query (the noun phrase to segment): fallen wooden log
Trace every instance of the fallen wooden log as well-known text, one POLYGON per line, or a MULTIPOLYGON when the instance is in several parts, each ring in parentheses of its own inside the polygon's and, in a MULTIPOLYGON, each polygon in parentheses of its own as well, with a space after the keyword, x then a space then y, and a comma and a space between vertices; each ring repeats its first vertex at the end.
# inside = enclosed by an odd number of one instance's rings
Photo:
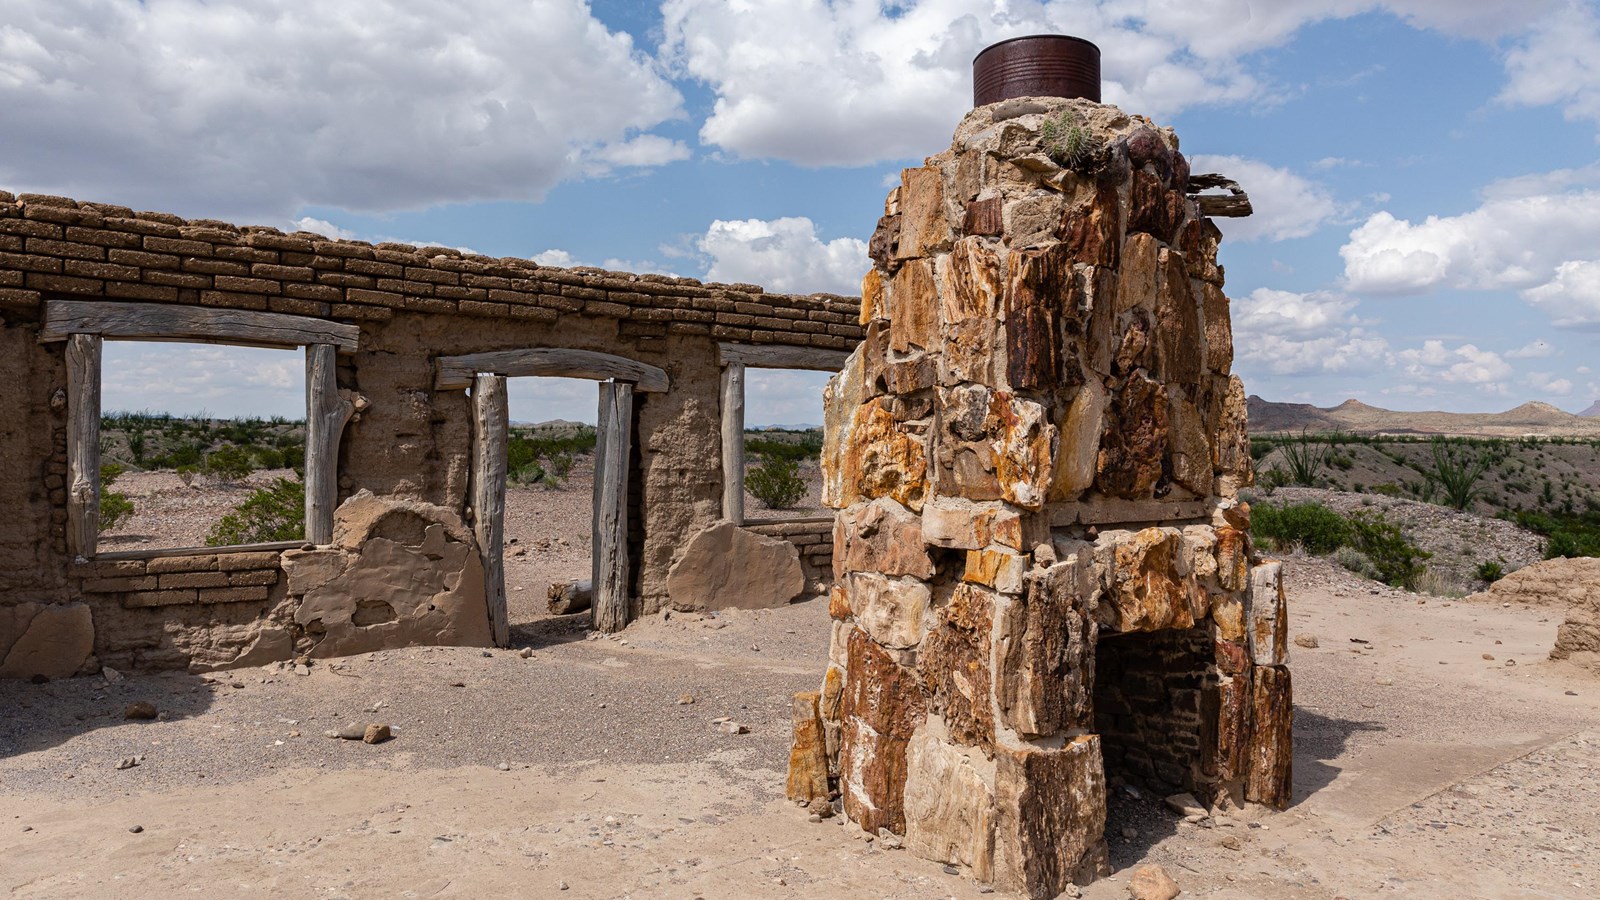
POLYGON ((592 581, 587 579, 564 582, 554 582, 549 587, 547 593, 549 613, 557 615, 566 615, 585 611, 590 608, 592 601, 592 581))

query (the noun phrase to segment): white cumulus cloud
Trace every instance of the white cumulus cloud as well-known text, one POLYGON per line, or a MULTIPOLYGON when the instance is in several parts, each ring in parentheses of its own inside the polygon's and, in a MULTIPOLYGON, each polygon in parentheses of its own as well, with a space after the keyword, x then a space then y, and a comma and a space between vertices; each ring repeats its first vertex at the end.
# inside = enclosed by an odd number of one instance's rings
POLYGON ((1562 262, 1551 281, 1523 291, 1522 296, 1533 305, 1550 315, 1558 327, 1592 328, 1600 326, 1600 259, 1562 262))
POLYGON ((1523 105, 1557 105, 1569 120, 1588 120, 1600 127, 1600 18, 1591 2, 1567 1, 1553 14, 1537 23, 1505 57, 1509 81, 1499 97, 1504 102, 1523 105))
POLYGON ((1370 332, 1353 313, 1357 300, 1347 296, 1327 292, 1298 293, 1262 288, 1232 302, 1232 317, 1236 355, 1245 368, 1276 375, 1304 375, 1338 373, 1361 374, 1386 368, 1391 360, 1388 342, 1380 335, 1370 332))
POLYGON ((581 0, 470 0, 422 5, 394 0, 282 0, 270 4, 228 0, 8 0, 0 27, 0 184, 133 205, 239 218, 282 218, 309 204, 375 212, 481 199, 537 199, 559 181, 617 166, 658 165, 687 155, 683 145, 646 132, 681 114, 681 96, 626 34, 609 31, 581 0))
POLYGON ((806 217, 785 217, 771 220, 714 220, 697 243, 699 251, 711 260, 705 277, 710 281, 755 283, 775 292, 798 293, 826 292, 851 295, 859 292, 861 279, 872 265, 864 241, 846 236, 825 241, 818 237, 814 223, 806 217))
POLYGON ((1512 367, 1493 351, 1483 350, 1470 343, 1461 345, 1453 349, 1447 348, 1442 340, 1426 340, 1422 347, 1401 350, 1395 355, 1406 373, 1412 379, 1482 386, 1498 391, 1513 373, 1512 367))
POLYGON ((1217 219, 1216 223, 1229 241, 1282 240, 1310 235, 1337 213, 1337 204, 1325 188, 1293 172, 1255 160, 1232 156, 1197 155, 1190 161, 1194 172, 1218 172, 1238 182, 1250 197, 1253 213, 1250 217, 1217 219))

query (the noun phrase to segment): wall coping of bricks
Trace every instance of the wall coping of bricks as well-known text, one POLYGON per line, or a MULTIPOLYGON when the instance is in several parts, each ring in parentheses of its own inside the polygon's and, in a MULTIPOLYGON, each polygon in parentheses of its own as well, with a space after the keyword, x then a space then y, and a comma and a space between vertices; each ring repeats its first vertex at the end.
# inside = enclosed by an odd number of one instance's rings
POLYGON ((287 233, 268 226, 244 226, 47 195, 0 192, 0 308, 33 309, 47 296, 93 297, 267 311, 350 320, 387 320, 398 310, 553 321, 565 312, 655 324, 669 333, 705 335, 721 340, 850 350, 862 339, 858 298, 823 293, 799 295, 767 293, 760 285, 712 283, 654 274, 632 274, 587 267, 555 268, 514 257, 494 258, 443 247, 339 240, 310 232, 287 233))

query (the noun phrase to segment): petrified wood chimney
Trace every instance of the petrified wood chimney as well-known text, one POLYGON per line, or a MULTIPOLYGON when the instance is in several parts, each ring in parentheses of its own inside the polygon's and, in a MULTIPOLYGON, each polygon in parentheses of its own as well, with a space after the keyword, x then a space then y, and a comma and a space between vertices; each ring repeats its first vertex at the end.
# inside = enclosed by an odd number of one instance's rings
POLYGON ((868 336, 826 390, 825 503, 836 509, 832 651, 821 692, 800 696, 789 792, 806 800, 836 784, 848 818, 871 832, 892 831, 917 855, 963 867, 999 888, 1045 898, 1106 872, 1107 770, 1157 791, 1192 791, 1205 802, 1286 805, 1290 796, 1290 690, 1280 565, 1257 561, 1249 537, 1249 510, 1235 496, 1252 479, 1243 384, 1233 375, 1229 306, 1216 256, 1220 233, 1185 193, 1189 167, 1171 130, 1086 99, 1031 97, 980 106, 964 118, 949 149, 904 172, 870 245, 875 268, 864 279, 861 317, 868 336))

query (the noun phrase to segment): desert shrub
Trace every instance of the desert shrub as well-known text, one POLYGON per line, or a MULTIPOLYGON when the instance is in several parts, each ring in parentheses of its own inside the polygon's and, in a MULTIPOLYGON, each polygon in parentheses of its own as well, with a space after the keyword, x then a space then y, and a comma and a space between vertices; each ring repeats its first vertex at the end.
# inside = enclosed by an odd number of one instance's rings
POLYGON ((1432 445, 1434 467, 1431 477, 1441 488, 1447 505, 1459 510, 1465 510, 1479 494, 1478 482, 1490 464, 1492 458, 1488 454, 1470 452, 1463 446, 1452 446, 1451 442, 1436 439, 1432 445))
POLYGON ((1349 539, 1350 529, 1346 519, 1334 511, 1318 503, 1311 502, 1277 507, 1265 504, 1257 505, 1252 512, 1252 532, 1257 539, 1266 541, 1280 550, 1299 544, 1309 553, 1321 555, 1335 551, 1349 539))
POLYGON ((1290 481, 1290 476, 1280 467, 1274 466, 1258 474, 1256 482, 1267 496, 1272 496, 1277 488, 1287 485, 1290 481))
POLYGON ((746 437, 745 446, 747 454, 769 460, 781 460, 794 463, 817 458, 820 454, 820 447, 814 449, 806 443, 791 443, 768 438, 758 438, 746 437))
POLYGON ((562 451, 550 453, 545 459, 545 463, 548 475, 558 481, 566 479, 574 464, 574 456, 572 452, 562 451))
POLYGON ((255 468, 249 452, 238 446, 229 444, 222 447, 206 455, 204 463, 204 473, 223 482, 238 482, 248 476, 255 468))
POLYGON ((1328 464, 1333 467, 1342 471, 1350 471, 1354 465, 1354 461, 1351 457, 1341 454, 1336 454, 1328 457, 1328 464))
POLYGON ((100 491, 99 526, 102 531, 109 531, 133 515, 136 507, 126 494, 109 489, 125 471, 124 467, 115 463, 104 463, 100 468, 100 491))
POLYGON ((1375 493, 1391 497, 1400 497, 1404 495, 1405 491, 1398 485, 1392 482, 1384 482, 1372 486, 1371 490, 1375 493))
POLYGON ((304 538, 305 485, 298 480, 278 477, 268 486, 256 489, 233 511, 223 516, 204 540, 208 547, 296 540, 304 538))
POLYGON ((252 449, 252 453, 258 466, 263 469, 278 469, 286 467, 284 451, 278 448, 269 446, 259 446, 252 449))
POLYGON ((792 509, 806 492, 805 482, 799 477, 796 463, 785 459, 767 459, 763 464, 752 469, 746 474, 745 485, 747 490, 770 509, 792 509))
POLYGON ((1584 513, 1567 513, 1543 511, 1518 511, 1508 516, 1520 526, 1547 537, 1545 558, 1568 557, 1600 557, 1600 510, 1591 507, 1584 513))
POLYGON ((513 483, 526 486, 531 486, 544 483, 548 474, 542 465, 535 461, 530 461, 510 471, 510 479, 513 483))
POLYGON ((1370 580, 1379 580, 1379 574, 1377 568, 1367 556, 1353 546, 1342 546, 1333 554, 1332 558, 1337 564, 1346 569, 1370 580))
POLYGON ((1288 474, 1294 484, 1308 487, 1314 485, 1321 472, 1326 466, 1333 452, 1331 446, 1302 431, 1298 437, 1284 440, 1279 448, 1286 464, 1288 474))
POLYGON ((1478 579, 1488 584, 1492 584, 1502 578, 1505 574, 1503 564, 1499 561, 1484 561, 1475 569, 1475 574, 1478 579))
POLYGON ((1425 561, 1432 555, 1406 540, 1398 525, 1388 522, 1380 514, 1359 510, 1348 519, 1350 544, 1370 559, 1378 574, 1378 579, 1394 587, 1415 589, 1419 579, 1426 570, 1425 561))
POLYGON ((142 464, 146 453, 146 435, 141 431, 136 431, 129 434, 128 441, 130 453, 135 463, 142 464))

